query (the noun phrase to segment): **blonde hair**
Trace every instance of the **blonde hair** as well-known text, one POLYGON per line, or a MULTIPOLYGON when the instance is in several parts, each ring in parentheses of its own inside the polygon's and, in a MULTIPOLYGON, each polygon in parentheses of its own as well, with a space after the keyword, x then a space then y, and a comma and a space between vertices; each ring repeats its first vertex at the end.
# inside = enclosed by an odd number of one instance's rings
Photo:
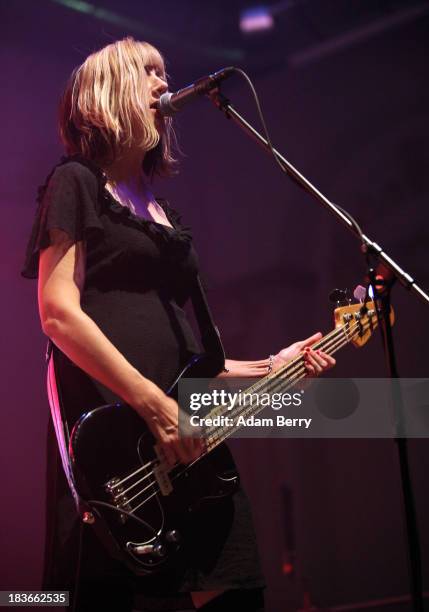
POLYGON ((123 149, 136 145, 146 152, 143 164, 143 171, 150 176, 154 174, 169 175, 173 173, 176 162, 172 153, 172 145, 176 144, 171 118, 164 118, 164 128, 161 135, 155 127, 153 115, 149 108, 146 66, 154 67, 161 78, 166 79, 164 61, 159 51, 147 42, 141 42, 129 37, 108 45, 92 54, 72 73, 61 100, 59 112, 59 127, 61 139, 68 155, 78 154, 98 164, 109 165, 120 155, 123 149))

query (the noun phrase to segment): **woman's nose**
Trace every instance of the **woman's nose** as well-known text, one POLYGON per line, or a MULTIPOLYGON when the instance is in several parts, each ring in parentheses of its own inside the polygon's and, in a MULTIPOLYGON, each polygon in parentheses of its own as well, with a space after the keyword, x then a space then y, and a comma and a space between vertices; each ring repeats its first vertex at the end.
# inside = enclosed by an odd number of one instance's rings
POLYGON ((157 94, 158 98, 159 97, 168 90, 168 86, 166 82, 158 76, 154 76, 154 79, 152 89, 152 95, 157 94))

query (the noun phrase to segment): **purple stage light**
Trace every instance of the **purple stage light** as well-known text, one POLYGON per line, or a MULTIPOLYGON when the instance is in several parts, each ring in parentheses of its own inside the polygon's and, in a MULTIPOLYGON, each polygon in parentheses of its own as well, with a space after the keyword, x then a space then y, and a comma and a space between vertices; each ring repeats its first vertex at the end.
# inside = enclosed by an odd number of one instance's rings
POLYGON ((269 8, 264 6, 255 7, 242 11, 240 17, 240 30, 247 33, 268 30, 274 28, 274 20, 269 8))

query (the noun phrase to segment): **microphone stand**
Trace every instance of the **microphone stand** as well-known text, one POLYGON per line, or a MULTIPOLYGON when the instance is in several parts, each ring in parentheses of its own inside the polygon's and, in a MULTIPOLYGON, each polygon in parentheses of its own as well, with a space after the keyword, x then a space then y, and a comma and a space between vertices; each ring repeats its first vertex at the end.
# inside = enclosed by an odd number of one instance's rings
MULTIPOLYGON (((361 249, 370 264, 370 257, 377 259, 390 277, 387 281, 381 280, 375 268, 370 266, 368 270, 369 283, 373 291, 388 371, 392 387, 392 400, 396 423, 395 441, 397 446, 402 488, 408 549, 410 589, 414 612, 423 612, 421 556, 415 505, 408 460, 408 450, 402 422, 403 404, 399 378, 396 362, 390 316, 390 290, 395 279, 429 305, 429 296, 378 244, 362 233, 353 218, 328 199, 287 160, 274 148, 272 148, 277 161, 292 180, 312 196, 361 241, 361 249)), ((228 99, 216 87, 210 90, 207 94, 216 107, 223 112, 227 119, 232 119, 239 127, 268 153, 273 155, 268 141, 235 110, 228 99)))

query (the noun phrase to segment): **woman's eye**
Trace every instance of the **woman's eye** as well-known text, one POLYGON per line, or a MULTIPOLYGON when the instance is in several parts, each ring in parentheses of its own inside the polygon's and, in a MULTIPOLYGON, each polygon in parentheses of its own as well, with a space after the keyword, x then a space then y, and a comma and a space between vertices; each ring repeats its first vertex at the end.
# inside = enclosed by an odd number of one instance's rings
POLYGON ((166 81, 165 75, 164 74, 162 70, 152 65, 147 65, 146 64, 145 69, 147 76, 150 76, 153 71, 160 80, 166 81))

